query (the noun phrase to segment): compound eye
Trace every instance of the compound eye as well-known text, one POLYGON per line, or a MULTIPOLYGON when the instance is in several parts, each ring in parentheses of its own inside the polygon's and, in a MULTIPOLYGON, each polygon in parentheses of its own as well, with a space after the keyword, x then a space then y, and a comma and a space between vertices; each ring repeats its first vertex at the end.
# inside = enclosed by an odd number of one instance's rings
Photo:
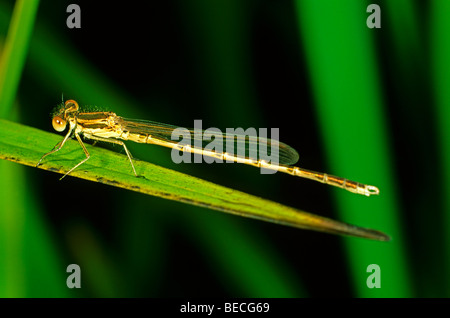
POLYGON ((55 116, 52 121, 52 125, 55 130, 59 132, 61 132, 65 130, 66 126, 66 121, 60 117, 59 116, 55 116))

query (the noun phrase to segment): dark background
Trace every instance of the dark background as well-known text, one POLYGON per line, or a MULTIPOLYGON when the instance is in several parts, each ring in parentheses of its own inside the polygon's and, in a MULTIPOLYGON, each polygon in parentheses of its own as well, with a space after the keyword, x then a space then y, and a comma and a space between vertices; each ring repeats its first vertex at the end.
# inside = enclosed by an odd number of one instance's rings
MULTIPOLYGON (((127 143, 134 157, 306 211, 357 225, 385 231, 395 238, 390 242, 376 243, 357 238, 345 238, 242 218, 69 177, 60 182, 57 174, 25 167, 29 186, 39 206, 36 217, 45 230, 35 230, 34 234, 47 237, 31 254, 22 258, 21 269, 11 274, 5 268, 4 275, 18 275, 21 288, 4 289, 9 296, 120 297, 226 296, 231 297, 387 297, 442 296, 448 295, 446 257, 449 248, 446 233, 446 152, 444 116, 448 115, 436 81, 445 81, 445 77, 439 77, 440 61, 434 52, 445 39, 436 40, 440 33, 432 22, 440 5, 410 1, 395 5, 377 0, 382 9, 382 28, 370 30, 365 25, 367 2, 342 1, 335 12, 331 1, 317 1, 323 8, 322 26, 330 32, 330 55, 336 55, 340 65, 350 65, 344 73, 336 74, 329 68, 335 86, 348 85, 348 100, 339 101, 340 116, 333 119, 341 129, 351 131, 340 150, 363 158, 355 164, 347 162, 348 170, 337 171, 330 145, 334 134, 323 120, 324 108, 320 108, 329 79, 314 73, 321 62, 320 55, 311 54, 309 38, 324 36, 307 17, 309 1, 159 1, 115 4, 108 2, 77 1, 81 8, 81 29, 67 29, 66 24, 68 1, 41 1, 17 98, 20 108, 20 122, 47 131, 52 130, 49 112, 62 99, 75 99, 81 104, 104 106, 124 117, 145 119, 192 128, 194 119, 203 119, 203 128, 252 127, 279 127, 281 140, 299 151, 299 166, 347 177, 341 172, 356 171, 349 178, 381 186, 381 198, 361 198, 321 184, 284 175, 261 175, 257 169, 236 164, 175 164, 171 162, 170 149, 127 143), (355 19, 372 45, 371 55, 359 57, 372 67, 379 84, 374 90, 380 100, 375 109, 382 115, 379 131, 365 131, 367 118, 352 110, 367 107, 365 98, 357 99, 364 77, 352 83, 361 65, 350 56, 339 57, 339 46, 350 43, 355 34, 334 32, 349 19, 355 19), (72 263, 81 265, 83 287, 79 291, 65 288, 66 266, 72 263), (365 286, 366 267, 373 263, 382 265, 382 289, 372 291, 365 286), (353 141, 367 133, 382 137, 384 147, 353 141), (380 158, 380 166, 364 163, 365 148, 387 159, 388 165, 380 158), (345 204, 355 202, 349 210, 356 208, 360 218, 353 218, 345 204), (384 187, 393 201, 383 200, 383 184, 393 185, 384 187)), ((12 11, 13 1, 2 1, 2 7, 12 11)), ((361 48, 356 42, 348 51, 358 53, 361 48)))

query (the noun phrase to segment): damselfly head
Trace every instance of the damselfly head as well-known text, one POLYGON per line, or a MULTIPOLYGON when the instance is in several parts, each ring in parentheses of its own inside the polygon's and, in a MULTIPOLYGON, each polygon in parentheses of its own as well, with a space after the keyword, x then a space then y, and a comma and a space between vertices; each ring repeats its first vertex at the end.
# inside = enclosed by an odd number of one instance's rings
POLYGON ((71 113, 75 113, 79 111, 79 107, 78 103, 74 100, 68 100, 64 103, 62 103, 56 107, 52 113, 52 125, 54 129, 58 132, 62 132, 66 129, 68 116, 70 117, 71 113))

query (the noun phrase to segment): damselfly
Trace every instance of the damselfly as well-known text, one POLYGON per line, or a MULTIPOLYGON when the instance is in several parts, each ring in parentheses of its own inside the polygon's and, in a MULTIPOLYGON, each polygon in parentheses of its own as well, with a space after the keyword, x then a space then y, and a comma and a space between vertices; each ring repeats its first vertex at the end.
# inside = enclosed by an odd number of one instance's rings
MULTIPOLYGON (((278 164, 273 164, 260 158, 257 152, 244 155, 226 152, 218 152, 206 149, 202 144, 184 145, 171 139, 172 132, 179 127, 155 122, 123 118, 112 112, 103 112, 83 111, 75 100, 66 100, 54 113, 52 120, 53 129, 62 133, 69 126, 68 131, 63 140, 57 144, 51 151, 43 155, 37 164, 37 167, 45 157, 60 150, 69 138, 75 136, 85 153, 86 157, 67 172, 61 179, 88 160, 90 156, 80 137, 88 139, 121 145, 124 149, 129 160, 134 174, 138 176, 133 163, 132 157, 123 140, 129 140, 139 143, 155 144, 175 149, 180 151, 251 165, 256 167, 279 171, 292 175, 317 181, 344 189, 353 193, 362 194, 367 196, 380 194, 378 188, 374 186, 368 185, 323 173, 313 171, 294 166, 298 159, 298 153, 291 147, 283 143, 269 139, 248 136, 244 135, 224 134, 224 143, 242 141, 246 147, 264 144, 268 146, 274 143, 279 147, 278 164)), ((193 136, 197 136, 194 130, 188 130, 193 136)))

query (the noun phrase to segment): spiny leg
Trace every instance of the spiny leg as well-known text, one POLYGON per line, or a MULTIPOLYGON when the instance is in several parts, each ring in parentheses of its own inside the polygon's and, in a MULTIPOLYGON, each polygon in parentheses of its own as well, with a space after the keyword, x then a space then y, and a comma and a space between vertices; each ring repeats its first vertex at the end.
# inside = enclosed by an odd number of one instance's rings
POLYGON ((61 180, 70 173, 82 164, 86 162, 90 157, 90 155, 87 150, 78 134, 75 132, 74 134, 82 148, 86 156, 86 158, 84 159, 72 168, 65 174, 59 179, 61 180))
POLYGON ((70 136, 72 132, 70 129, 64 138, 64 139, 56 144, 51 151, 43 155, 37 164, 36 167, 38 167, 43 159, 47 156, 60 150, 63 146, 70 136))
POLYGON ((131 165, 134 173, 136 177, 139 177, 136 172, 132 159, 131 153, 128 150, 124 142, 120 140, 110 138, 106 138, 95 136, 89 136, 88 138, 93 140, 96 141, 100 141, 104 142, 117 144, 123 146, 124 149, 127 155, 131 165))

